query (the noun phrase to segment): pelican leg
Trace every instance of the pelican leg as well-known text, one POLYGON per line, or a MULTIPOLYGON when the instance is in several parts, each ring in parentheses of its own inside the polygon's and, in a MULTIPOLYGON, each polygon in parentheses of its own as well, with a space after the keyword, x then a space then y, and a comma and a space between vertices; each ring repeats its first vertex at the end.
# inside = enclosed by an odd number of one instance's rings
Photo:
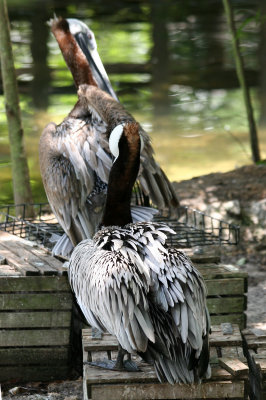
POLYGON ((117 359, 115 360, 110 360, 105 359, 102 361, 86 362, 90 365, 106 369, 120 371, 136 372, 140 370, 136 363, 131 360, 131 355, 119 345, 117 359), (125 360, 124 361, 124 357, 127 353, 129 359, 125 360))
POLYGON ((127 351, 123 349, 119 344, 118 347, 118 353, 117 358, 115 362, 114 368, 112 369, 119 370, 123 370, 125 369, 124 364, 124 357, 127 353, 127 351))

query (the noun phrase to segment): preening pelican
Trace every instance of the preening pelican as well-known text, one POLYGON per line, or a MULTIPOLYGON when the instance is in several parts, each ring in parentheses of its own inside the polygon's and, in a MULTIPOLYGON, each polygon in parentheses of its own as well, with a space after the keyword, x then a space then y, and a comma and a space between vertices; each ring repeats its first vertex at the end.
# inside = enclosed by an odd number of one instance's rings
MULTIPOLYGON (((116 99, 105 71, 102 65, 97 78, 95 71, 96 61, 93 70, 75 38, 84 39, 84 33, 77 32, 77 23, 70 22, 75 36, 70 32, 68 20, 57 18, 51 21, 51 28, 60 46, 62 53, 71 72, 78 90, 79 99, 73 109, 60 125, 56 125, 50 122, 41 135, 39 148, 40 168, 44 186, 48 200, 54 213, 72 244, 71 246, 65 235, 54 250, 54 254, 66 254, 70 252, 72 247, 85 238, 91 238, 97 229, 101 218, 106 196, 106 191, 112 160, 108 142, 110 133, 118 124, 136 121, 116 99), (103 87, 106 91, 101 90, 98 85, 103 87), (101 79, 106 83, 100 85, 101 79)), ((152 203, 160 210, 175 210, 178 204, 176 196, 171 184, 153 157, 153 151, 148 134, 140 127, 141 140, 143 144, 141 155, 141 165, 138 178, 142 192, 151 199, 152 203)), ((154 212, 146 208, 139 210, 134 209, 136 220, 150 220, 154 212)), ((92 48, 95 41, 91 32, 92 48)), ((94 57, 97 51, 94 44, 94 57)))
POLYGON ((167 225, 150 222, 132 223, 130 208, 131 193, 140 166, 140 126, 135 123, 128 123, 120 128, 120 135, 117 136, 118 146, 111 145, 116 158, 110 171, 105 209, 101 223, 101 227, 92 240, 85 240, 75 247, 69 262, 69 280, 79 305, 89 324, 97 329, 106 330, 118 338, 119 350, 116 362, 107 361, 103 364, 108 368, 117 369, 127 369, 127 362, 123 361, 125 353, 137 353, 147 362, 153 364, 159 380, 168 382, 172 384, 177 382, 190 383, 199 381, 203 377, 210 377, 208 334, 210 329, 204 282, 200 274, 185 254, 173 248, 168 248, 166 244, 166 233, 173 232, 167 225))

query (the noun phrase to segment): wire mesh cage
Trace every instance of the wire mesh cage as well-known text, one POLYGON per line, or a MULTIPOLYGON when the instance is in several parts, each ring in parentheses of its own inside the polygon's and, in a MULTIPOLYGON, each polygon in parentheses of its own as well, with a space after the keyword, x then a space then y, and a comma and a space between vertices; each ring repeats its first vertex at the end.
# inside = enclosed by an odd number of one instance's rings
POLYGON ((223 245, 227 244, 232 245, 236 245, 239 243, 240 233, 240 227, 238 226, 210 216, 197 210, 183 206, 177 208, 177 217, 174 219, 170 219, 166 217, 159 216, 155 217, 155 221, 164 222, 176 232, 175 234, 170 234, 167 241, 172 247, 186 248, 211 245, 223 245))
POLYGON ((59 238, 64 232, 51 210, 51 209, 48 203, 37 203, 35 204, 28 204, 10 205, 0 206, 0 230, 13 234, 20 237, 37 243, 51 250, 59 238), (30 217, 29 216, 31 210, 34 216, 30 217))
MULTIPOLYGON (((182 206, 177 209, 177 218, 171 219, 158 215, 153 219, 157 222, 163 222, 169 225, 176 233, 174 234, 169 234, 167 241, 169 245, 180 248, 186 248, 198 246, 230 244, 235 246, 239 241, 239 226, 214 218, 202 212, 186 207, 182 206)), ((63 233, 63 231, 52 212, 48 203, 38 203, 36 204, 25 204, 0 206, 0 230, 5 231, 10 233, 37 243, 51 250, 56 242, 63 233), (34 217, 28 217, 30 207, 34 212, 34 217)))

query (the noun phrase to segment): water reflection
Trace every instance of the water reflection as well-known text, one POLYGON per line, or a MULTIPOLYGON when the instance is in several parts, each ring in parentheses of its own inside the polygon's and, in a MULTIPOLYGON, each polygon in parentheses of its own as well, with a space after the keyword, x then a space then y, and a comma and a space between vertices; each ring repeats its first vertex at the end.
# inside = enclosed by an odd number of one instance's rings
MULTIPOLYGON (((10 0, 8 4, 11 23, 13 46, 18 77, 25 138, 34 197, 35 202, 46 200, 40 177, 38 161, 38 141, 43 127, 50 121, 60 123, 75 104, 76 96, 71 75, 67 69, 56 43, 45 22, 54 14, 83 19, 95 32, 99 52, 121 101, 127 108, 151 134, 157 160, 172 180, 180 180, 215 171, 225 171, 250 162, 249 140, 243 104, 235 73, 230 39, 227 30, 220 1, 204 2, 176 2, 172 0, 135 3, 127 0, 123 5, 110 1, 102 4, 92 1, 89 7, 83 1, 78 6, 70 0, 56 7, 53 2, 37 1, 25 1, 23 7, 14 0, 10 0)), ((237 1, 236 5, 238 9, 237 18, 240 24, 249 17, 250 22, 240 31, 249 82, 253 85, 258 83, 258 58, 259 24, 250 17, 256 13, 257 4, 237 1)), ((11 174, 7 131, 3 96, 0 96, 0 203, 12 202, 11 174)), ((262 157, 266 158, 266 137, 261 129, 260 140, 262 157)), ((260 108, 255 88, 252 95, 257 114, 260 108)))

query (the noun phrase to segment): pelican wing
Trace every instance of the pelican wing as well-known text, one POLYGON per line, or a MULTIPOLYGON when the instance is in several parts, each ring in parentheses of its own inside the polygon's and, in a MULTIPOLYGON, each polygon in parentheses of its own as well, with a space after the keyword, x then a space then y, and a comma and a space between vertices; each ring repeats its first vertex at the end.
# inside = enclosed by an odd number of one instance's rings
POLYGON ((106 127, 103 121, 98 119, 89 112, 85 113, 76 104, 75 111, 75 116, 68 116, 60 125, 50 124, 45 128, 41 136, 39 149, 41 173, 48 200, 59 222, 74 244, 85 238, 92 237, 99 222, 105 199, 106 190, 111 163, 111 156, 105 149, 109 147, 105 135, 106 127), (82 112, 82 116, 77 112, 82 112))

